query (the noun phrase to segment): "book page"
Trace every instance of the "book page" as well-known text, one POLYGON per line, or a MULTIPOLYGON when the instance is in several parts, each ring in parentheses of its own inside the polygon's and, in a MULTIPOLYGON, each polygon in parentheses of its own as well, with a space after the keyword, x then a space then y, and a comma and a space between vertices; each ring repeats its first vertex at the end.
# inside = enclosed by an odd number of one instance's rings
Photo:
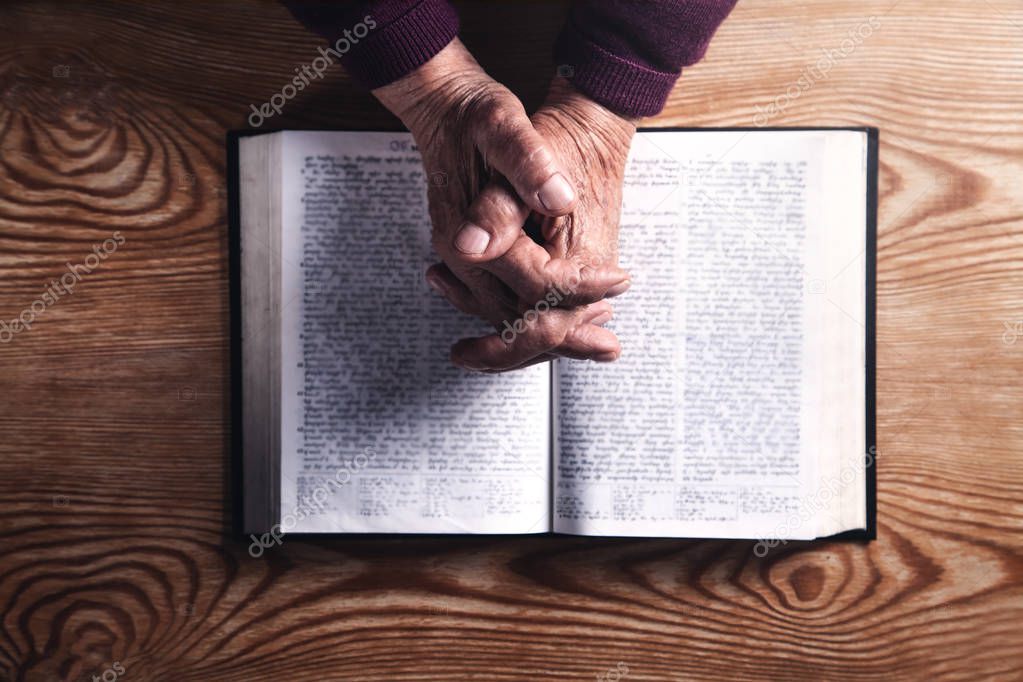
POLYGON ((638 133, 627 170, 621 226, 621 264, 634 275, 631 290, 615 301, 615 318, 609 325, 622 340, 623 357, 611 365, 558 360, 556 371, 555 531, 580 534, 749 538, 810 538, 864 525, 864 354, 865 134, 846 131, 681 131, 638 133), (838 481, 844 463, 860 469, 838 481))
POLYGON ((282 346, 282 428, 281 524, 284 532, 517 533, 549 532, 549 467, 550 371, 547 364, 500 376, 471 373, 450 365, 448 348, 460 337, 493 331, 454 309, 425 284, 424 270, 439 259, 431 252, 424 171, 408 133, 285 132, 282 146, 283 206, 281 324, 282 346))

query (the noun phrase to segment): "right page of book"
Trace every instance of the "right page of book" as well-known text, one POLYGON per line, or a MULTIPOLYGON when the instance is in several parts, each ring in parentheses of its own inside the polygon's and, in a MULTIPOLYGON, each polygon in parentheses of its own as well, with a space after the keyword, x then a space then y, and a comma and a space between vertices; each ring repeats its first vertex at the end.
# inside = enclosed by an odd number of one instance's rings
POLYGON ((620 263, 634 275, 631 289, 615 301, 615 318, 607 325, 619 335, 624 351, 617 363, 605 364, 558 360, 555 372, 555 531, 594 535, 811 539, 865 526, 865 357, 866 133, 861 131, 641 131, 634 140, 626 175, 620 235, 620 263))

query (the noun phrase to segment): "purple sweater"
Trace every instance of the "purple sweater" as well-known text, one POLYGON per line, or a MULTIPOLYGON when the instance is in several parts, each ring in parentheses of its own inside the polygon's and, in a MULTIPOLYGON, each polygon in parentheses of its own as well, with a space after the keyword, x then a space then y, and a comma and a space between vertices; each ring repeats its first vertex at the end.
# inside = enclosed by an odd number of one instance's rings
MULTIPOLYGON (((555 56, 559 73, 569 79, 577 89, 619 114, 637 117, 659 113, 683 67, 696 63, 703 55, 712 36, 738 0, 577 0, 555 46, 555 56)), ((447 0, 363 0, 354 2, 320 3, 286 2, 291 12, 305 25, 330 41, 350 73, 370 89, 386 85, 428 61, 458 34, 458 15, 447 0)))

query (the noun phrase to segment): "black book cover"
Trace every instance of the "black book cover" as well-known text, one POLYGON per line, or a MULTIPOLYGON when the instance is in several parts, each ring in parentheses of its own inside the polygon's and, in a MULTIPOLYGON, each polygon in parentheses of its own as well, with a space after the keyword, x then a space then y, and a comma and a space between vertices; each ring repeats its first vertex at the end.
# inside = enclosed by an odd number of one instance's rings
MULTIPOLYGON (((766 131, 775 130, 808 131, 843 130, 860 131, 867 134, 866 202, 865 349, 865 440, 866 528, 841 532, 825 539, 870 541, 876 539, 877 514, 876 383, 876 285, 879 129, 872 127, 717 127, 703 128, 681 127, 643 127, 636 132, 734 131, 766 131)), ((284 130, 241 130, 229 132, 226 141, 226 171, 228 194, 230 341, 231 431, 231 473, 227 480, 231 490, 225 491, 231 501, 232 524, 234 535, 243 536, 242 501, 245 493, 242 483, 242 401, 241 324, 240 199, 239 142, 241 138, 280 132, 284 130)), ((360 538, 395 538, 403 534, 386 533, 376 534, 370 533, 348 534, 341 532, 328 534, 299 534, 302 540, 356 535, 360 538)), ((461 534, 414 534, 418 537, 453 537, 461 534)), ((399 132, 374 127, 364 132, 399 132)), ((481 537, 493 538, 502 536, 489 534, 481 537)))

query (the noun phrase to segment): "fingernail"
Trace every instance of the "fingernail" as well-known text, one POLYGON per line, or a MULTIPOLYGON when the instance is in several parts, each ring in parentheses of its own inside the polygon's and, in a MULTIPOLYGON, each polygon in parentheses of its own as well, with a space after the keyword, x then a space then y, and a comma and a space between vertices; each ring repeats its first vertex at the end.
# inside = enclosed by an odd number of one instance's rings
POLYGON ((590 324, 599 325, 597 326, 604 324, 612 319, 613 315, 612 311, 605 311, 589 321, 590 324))
POLYGON ((605 295, 606 298, 613 298, 626 292, 631 286, 631 280, 627 279, 608 289, 605 295))
POLYGON ((618 359, 620 355, 620 351, 610 351, 597 355, 592 358, 594 361, 601 362, 612 362, 618 359))
POLYGON ((478 226, 471 223, 465 223, 457 234, 454 244, 457 249, 465 254, 476 255, 483 253, 486 249, 490 240, 490 234, 478 226))
POLYGON ((443 296, 446 294, 445 287, 438 277, 431 272, 426 274, 426 280, 430 287, 439 294, 443 296))
POLYGON ((561 173, 556 173, 544 183, 538 193, 538 199, 545 208, 550 211, 560 212, 568 208, 575 199, 575 193, 571 185, 561 173))

